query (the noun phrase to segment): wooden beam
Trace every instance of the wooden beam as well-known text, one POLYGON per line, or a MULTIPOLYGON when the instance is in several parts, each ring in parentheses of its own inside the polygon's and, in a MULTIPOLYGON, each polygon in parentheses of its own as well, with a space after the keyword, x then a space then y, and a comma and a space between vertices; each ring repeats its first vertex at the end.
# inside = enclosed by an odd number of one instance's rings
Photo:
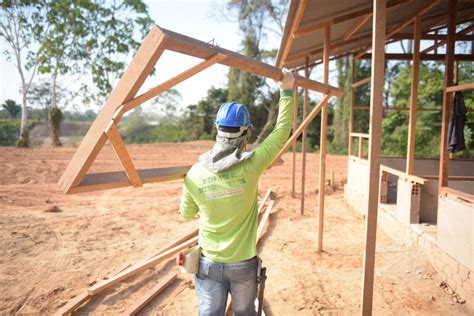
MULTIPOLYGON (((386 60, 413 60, 413 54, 393 53, 388 53, 384 55, 386 60)), ((442 61, 446 59, 446 54, 420 54, 420 61, 442 61)), ((453 60, 460 61, 474 61, 474 57, 470 54, 457 54, 453 56, 453 60)), ((372 55, 370 52, 359 57, 359 59, 371 59, 372 55)))
POLYGON ((180 83, 215 64, 220 62, 226 58, 226 56, 220 53, 218 53, 207 59, 187 70, 170 79, 159 85, 151 89, 137 97, 123 104, 125 113, 126 112, 140 105, 145 102, 170 89, 180 83))
POLYGON ((293 43, 295 37, 294 35, 296 31, 297 31, 299 27, 304 13, 306 9, 307 3, 308 5, 308 0, 297 1, 297 6, 295 16, 292 23, 287 40, 284 44, 284 46, 281 57, 279 62, 278 67, 282 68, 284 65, 289 52, 293 43))
POLYGON ((341 38, 342 41, 346 41, 363 26, 370 20, 372 16, 372 11, 364 16, 360 17, 351 28, 350 28, 345 32, 341 38))
MULTIPOLYGON (((368 7, 363 9, 346 14, 335 17, 330 18, 325 20, 316 22, 312 24, 302 28, 298 31, 293 34, 296 38, 304 36, 320 30, 325 28, 326 25, 331 25, 344 22, 356 18, 372 13, 372 7, 368 7)), ((387 7, 391 7, 395 6, 409 2, 409 0, 396 0, 388 2, 387 7)))
MULTIPOLYGON (((297 140, 296 138, 293 142, 292 147, 292 152, 293 150, 292 157, 292 197, 295 198, 296 194, 296 160, 297 144, 297 140)), ((295 132, 297 128, 298 124, 298 113, 299 101, 298 88, 296 85, 294 88, 293 116, 293 132, 295 132)))
MULTIPOLYGON (((326 171, 326 153, 327 131, 328 107, 327 103, 323 105, 322 110, 320 136, 320 151, 319 174, 318 210, 318 239, 317 252, 321 254, 323 247, 323 239, 324 217, 324 204, 326 171)), ((330 26, 326 26, 324 34, 324 49, 323 62, 324 66, 323 71, 323 82, 327 84, 329 83, 329 60, 331 47, 329 46, 330 42, 331 31, 330 26)))
MULTIPOLYGON (((421 16, 427 12, 432 8, 439 3, 440 0, 431 0, 430 3, 421 7, 413 14, 408 17, 408 18, 401 22, 396 26, 389 30, 385 36, 385 39, 390 39, 394 34, 398 33, 404 29, 413 22, 417 15, 421 16)), ((366 53, 368 49, 363 51, 356 56, 356 58, 359 58, 366 53)))
MULTIPOLYGON (((126 187, 131 185, 125 172, 121 171, 112 172, 94 173, 85 175, 79 186, 71 188, 67 194, 90 192, 102 190, 126 187)), ((176 167, 170 167, 150 169, 141 169, 137 170, 138 174, 142 181, 142 183, 151 183, 168 181, 182 179, 186 174, 190 167, 191 166, 180 166, 176 167)))
POLYGON ((263 235, 266 223, 267 223, 268 219, 275 202, 276 201, 272 200, 269 203, 269 204, 263 214, 258 226, 257 231, 257 243, 258 243, 263 235))
POLYGON ((110 122, 117 109, 124 103, 132 99, 142 85, 146 78, 151 72, 156 62, 164 51, 165 37, 158 27, 154 26, 144 40, 132 61, 125 71, 121 78, 84 138, 67 167, 59 181, 59 185, 64 192, 69 193, 71 188, 78 185, 105 143, 107 139, 104 130, 110 122))
MULTIPOLYGON (((349 157, 352 153, 352 139, 351 134, 353 130, 353 110, 356 100, 356 93, 355 89, 354 89, 351 84, 351 100, 349 108, 349 112, 348 135, 349 133, 348 142, 348 155, 349 157)), ((356 60, 352 54, 351 61, 351 83, 353 84, 356 77, 356 67, 357 65, 356 60)))
POLYGON ((177 279, 177 273, 172 273, 167 276, 160 282, 151 289, 143 296, 140 297, 138 301, 137 301, 129 308, 122 314, 131 316, 136 315, 147 305, 158 295, 162 292, 171 284, 177 279))
POLYGON ((372 45, 372 50, 373 54, 371 72, 371 94, 370 125, 369 136, 370 134, 368 159, 369 165, 369 181, 368 204, 366 220, 366 229, 365 246, 363 269, 363 286, 361 308, 361 315, 371 315, 373 303, 374 271, 375 265, 375 254, 379 189, 380 166, 381 154, 381 131, 384 82, 381 78, 384 78, 384 61, 386 18, 386 0, 373 0, 373 25, 372 30, 373 34, 372 45))
POLYGON ((420 52, 421 22, 421 17, 418 15, 415 20, 414 28, 413 51, 412 73, 409 117, 408 130, 407 158, 406 163, 406 173, 412 175, 414 171, 415 144, 416 136, 416 122, 418 90, 419 77, 420 57, 420 52))
POLYGON ((89 289, 89 294, 94 295, 134 275, 151 267, 185 249, 197 243, 199 237, 195 237, 167 251, 162 253, 155 257, 145 262, 140 263, 133 266, 129 268, 115 276, 107 280, 105 280, 96 284, 89 289))
POLYGON ((357 137, 361 138, 370 139, 370 135, 369 134, 361 133, 351 133, 352 138, 353 137, 357 137))
POLYGON ((364 85, 370 82, 371 78, 370 76, 368 77, 363 79, 356 82, 352 84, 352 88, 356 88, 360 86, 364 85))
POLYGON ((114 121, 111 121, 106 131, 107 136, 111 143, 118 159, 119 159, 124 170, 130 182, 134 187, 138 187, 142 186, 142 182, 126 148, 123 142, 118 129, 114 121))
POLYGON ((470 90, 474 89, 474 83, 469 83, 461 85, 447 87, 446 90, 447 93, 450 93, 458 91, 470 90))
MULTIPOLYGON (((302 150, 301 148, 302 155, 302 168, 301 189, 301 193, 300 214, 303 215, 304 213, 305 191, 305 183, 306 161, 307 139, 307 129, 306 126, 303 130, 302 141, 302 150)), ((309 98, 309 94, 307 89, 304 90, 303 110, 303 114, 302 118, 304 122, 307 115, 308 110, 309 98)), ((305 70, 305 77, 309 79, 309 66, 308 68, 309 59, 310 58, 306 57, 305 64, 306 65, 305 70)))
POLYGON ((309 114, 303 121, 296 130, 287 141, 276 157, 273 161, 269 168, 271 168, 278 159, 286 152, 293 142, 296 139, 300 136, 304 128, 305 128, 310 124, 320 111, 323 105, 329 100, 330 96, 326 95, 324 95, 322 99, 313 109, 309 114))
MULTIPOLYGON (((161 28, 161 30, 167 37, 166 49, 199 58, 206 59, 215 54, 220 53, 228 57, 219 63, 221 64, 254 74, 266 77, 278 81, 284 77, 281 69, 250 58, 223 48, 206 43, 184 35, 180 34, 161 28)), ((295 74, 295 84, 299 86, 313 91, 336 96, 342 96, 345 92, 338 88, 326 85, 295 74)))
MULTIPOLYGON (((442 35, 446 38, 433 45, 424 49, 421 53, 424 54, 436 49, 446 44, 447 40, 447 35, 442 35)), ((458 37, 461 37, 470 32, 474 30, 474 24, 467 27, 455 34, 455 40, 461 40, 463 39, 458 39, 458 37)), ((472 36, 473 35, 469 36, 472 40, 472 36)))
POLYGON ((453 86, 455 45, 454 41, 454 37, 456 25, 456 12, 457 0, 449 0, 448 15, 448 35, 445 64, 445 75, 443 100, 442 121, 440 147, 440 156, 439 179, 438 191, 441 192, 441 187, 448 187, 448 177, 449 173, 448 169, 449 161, 449 153, 447 150, 448 134, 448 130, 450 115, 452 104, 452 94, 446 91, 448 87, 453 86))

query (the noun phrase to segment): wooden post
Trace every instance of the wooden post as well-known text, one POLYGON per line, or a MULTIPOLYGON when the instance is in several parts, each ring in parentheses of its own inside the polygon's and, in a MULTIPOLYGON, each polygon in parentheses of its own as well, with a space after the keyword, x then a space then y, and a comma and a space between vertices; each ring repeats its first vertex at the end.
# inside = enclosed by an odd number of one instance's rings
POLYGON ((452 93, 447 93, 446 88, 453 85, 453 73, 455 44, 454 39, 456 23, 455 21, 456 17, 456 12, 457 0, 449 0, 448 17, 448 33, 445 64, 445 72, 444 93, 442 113, 442 126, 441 130, 440 153, 439 182, 439 192, 441 192, 441 188, 448 186, 448 172, 449 154, 447 150, 449 115, 451 111, 451 107, 452 93))
POLYGON ((421 22, 421 18, 418 14, 415 19, 414 28, 413 58, 412 67, 412 80, 411 85, 410 108, 409 116, 408 133, 407 158, 406 163, 406 173, 413 176, 414 168, 415 147, 416 135, 416 121, 417 107, 418 87, 419 77, 420 55, 421 22))
POLYGON ((364 139, 363 137, 359 137, 359 141, 358 156, 361 159, 363 159, 364 155, 364 139))
MULTIPOLYGON (((293 150, 292 157, 292 197, 295 198, 295 192, 296 180, 295 176, 296 168, 296 161, 297 143, 297 139, 295 139, 292 146, 293 150)), ((298 87, 294 85, 294 99, 293 120, 293 132, 294 134, 298 126, 297 122, 298 122, 298 91, 298 87)))
MULTIPOLYGON (((326 102, 322 108, 320 139, 320 157, 319 172, 318 217, 318 243, 317 250, 319 254, 322 250, 323 240, 324 214, 324 206, 325 184, 326 158, 327 125, 328 109, 328 105, 326 102)), ((329 68, 330 46, 330 27, 328 24, 325 28, 324 37, 324 46, 323 63, 324 67, 323 74, 323 80, 326 85, 329 81, 329 68)))
MULTIPOLYGON (((303 130, 302 141, 302 168, 301 191, 301 199, 300 214, 303 215, 304 213, 305 185, 305 181, 306 159, 307 136, 307 130, 306 126, 303 130)), ((304 120, 306 118, 308 109, 309 97, 308 89, 304 89, 303 115, 302 119, 304 120)), ((305 77, 309 79, 309 68, 308 66, 310 58, 306 57, 305 64, 305 77)))
POLYGON ((354 87, 352 86, 355 80, 356 76, 356 64, 357 66, 356 60, 354 55, 352 55, 352 60, 351 79, 352 77, 351 86, 351 101, 349 111, 349 124, 348 131, 349 129, 348 142, 348 155, 349 157, 352 153, 352 138, 351 134, 353 131, 353 108, 355 104, 356 98, 356 91, 354 87))
POLYGON ((372 54, 370 118, 369 143, 369 152, 368 156, 369 166, 369 181, 368 204, 368 210, 366 218, 366 246, 364 254, 363 271, 363 285, 361 311, 362 315, 372 315, 375 256, 377 220, 379 193, 380 166, 381 148, 381 135, 383 104, 384 76, 385 46, 386 12, 386 0, 373 0, 372 54))

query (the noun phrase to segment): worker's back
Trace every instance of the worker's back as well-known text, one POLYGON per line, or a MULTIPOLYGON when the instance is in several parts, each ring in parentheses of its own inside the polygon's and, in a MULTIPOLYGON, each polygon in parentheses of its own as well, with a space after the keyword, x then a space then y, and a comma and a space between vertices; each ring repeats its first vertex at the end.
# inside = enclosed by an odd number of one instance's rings
POLYGON ((285 143, 290 133, 292 120, 292 91, 283 91, 280 99, 278 120, 274 129, 264 142, 258 146, 249 158, 229 168, 219 172, 213 172, 200 163, 195 164, 186 175, 180 209, 183 216, 188 219, 199 213, 200 218, 199 241, 203 255, 217 262, 238 262, 254 257, 256 253, 256 234, 258 215, 258 205, 257 201, 259 177, 271 163, 285 143))

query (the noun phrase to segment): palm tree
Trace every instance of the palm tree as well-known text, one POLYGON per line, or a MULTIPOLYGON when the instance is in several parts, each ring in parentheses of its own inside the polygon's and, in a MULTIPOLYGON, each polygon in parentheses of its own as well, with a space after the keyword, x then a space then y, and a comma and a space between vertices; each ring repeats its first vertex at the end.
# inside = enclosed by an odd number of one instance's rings
POLYGON ((14 101, 15 100, 7 99, 2 105, 3 109, 5 109, 8 113, 9 115, 12 119, 17 117, 21 111, 21 106, 14 101))

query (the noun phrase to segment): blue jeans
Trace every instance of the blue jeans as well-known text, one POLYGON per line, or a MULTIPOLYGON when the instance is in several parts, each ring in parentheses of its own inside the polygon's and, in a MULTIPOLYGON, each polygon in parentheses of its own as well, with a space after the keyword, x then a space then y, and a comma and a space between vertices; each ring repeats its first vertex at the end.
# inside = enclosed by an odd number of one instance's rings
POLYGON ((231 293, 232 304, 234 315, 256 315, 255 306, 255 301, 257 293, 257 267, 258 265, 256 257, 248 260, 234 263, 217 263, 201 255, 199 271, 195 278, 196 293, 197 293, 199 305, 199 315, 220 316, 224 315, 227 301, 228 293, 231 293))

